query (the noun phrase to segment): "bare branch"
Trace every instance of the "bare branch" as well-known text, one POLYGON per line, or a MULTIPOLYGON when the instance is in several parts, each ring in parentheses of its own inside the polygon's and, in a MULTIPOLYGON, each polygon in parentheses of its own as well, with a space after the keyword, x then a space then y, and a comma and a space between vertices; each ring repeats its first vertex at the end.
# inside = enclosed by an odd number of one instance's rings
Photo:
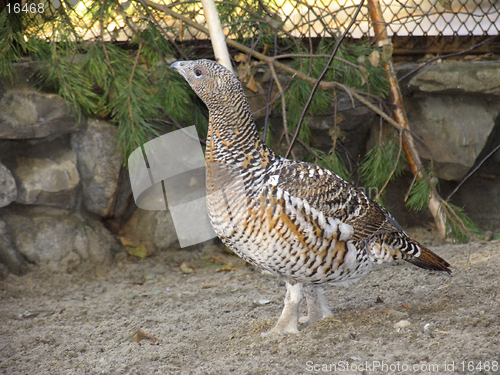
POLYGON ((471 177, 471 175, 475 173, 487 159, 491 157, 494 153, 500 149, 500 144, 499 144, 474 167, 460 182, 448 196, 447 195, 446 201, 450 201, 449 200, 463 184, 465 181, 471 177))

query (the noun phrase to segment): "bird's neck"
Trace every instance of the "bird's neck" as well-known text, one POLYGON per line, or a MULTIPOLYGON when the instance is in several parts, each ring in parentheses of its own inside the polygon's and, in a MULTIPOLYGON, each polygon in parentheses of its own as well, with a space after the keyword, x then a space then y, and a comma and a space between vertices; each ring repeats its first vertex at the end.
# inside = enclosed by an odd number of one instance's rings
POLYGON ((259 136, 246 98, 243 100, 239 101, 238 105, 219 106, 216 110, 210 110, 206 154, 207 163, 216 163, 229 164, 237 168, 247 169, 249 168, 266 169, 275 159, 281 158, 265 145, 259 136))

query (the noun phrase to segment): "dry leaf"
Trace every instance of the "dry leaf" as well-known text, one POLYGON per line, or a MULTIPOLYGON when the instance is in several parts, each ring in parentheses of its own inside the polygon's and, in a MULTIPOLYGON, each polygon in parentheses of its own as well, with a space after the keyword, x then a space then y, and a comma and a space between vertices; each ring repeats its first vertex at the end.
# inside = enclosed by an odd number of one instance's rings
POLYGON ((265 43, 264 44, 264 49, 262 53, 264 55, 266 55, 269 50, 271 47, 271 46, 265 43))
POLYGON ((125 237, 119 237, 120 241, 121 241, 122 245, 127 246, 135 246, 138 245, 134 242, 133 242, 125 237))
POLYGON ((139 342, 145 339, 148 339, 153 341, 152 344, 156 344, 155 345, 159 343, 159 339, 153 336, 145 331, 141 329, 138 329, 131 334, 132 340, 130 341, 135 342, 139 342))
POLYGON ((252 75, 249 80, 247 84, 246 85, 247 88, 256 93, 260 92, 259 91, 258 86, 255 80, 253 75, 252 75))
POLYGON ((138 257, 141 259, 145 259, 148 255, 147 250, 145 245, 141 245, 137 246, 125 246, 126 251, 131 255, 138 257))
POLYGON ((200 186, 200 184, 196 178, 197 177, 191 177, 191 178, 189 182, 189 187, 198 186, 200 186))
POLYGON ((453 9, 452 8, 451 4, 451 0, 438 0, 438 2, 442 5, 444 9, 449 10, 453 9))
POLYGON ((368 59, 370 62, 374 67, 378 67, 378 66, 380 62, 380 53, 376 50, 375 50, 369 55, 368 59))
POLYGON ((182 273, 187 274, 193 273, 194 271, 195 270, 186 263, 184 261, 179 267, 182 273))
POLYGON ((250 75, 251 71, 251 69, 250 64, 246 63, 242 63, 238 65, 237 69, 238 77, 240 80, 241 81, 245 81, 248 76, 250 75))
POLYGON ((248 63, 249 60, 248 55, 242 53, 238 53, 234 58, 236 62, 244 63, 248 63))
POLYGON ((206 284, 202 286, 202 289, 207 289, 220 286, 220 284, 206 284))
POLYGON ((221 268, 216 271, 217 272, 224 272, 233 271, 237 271, 238 269, 233 267, 227 266, 225 266, 221 268))
POLYGON ((381 59, 384 63, 390 61, 391 57, 392 59, 393 50, 393 46, 390 44, 385 44, 382 48, 382 54, 381 59))

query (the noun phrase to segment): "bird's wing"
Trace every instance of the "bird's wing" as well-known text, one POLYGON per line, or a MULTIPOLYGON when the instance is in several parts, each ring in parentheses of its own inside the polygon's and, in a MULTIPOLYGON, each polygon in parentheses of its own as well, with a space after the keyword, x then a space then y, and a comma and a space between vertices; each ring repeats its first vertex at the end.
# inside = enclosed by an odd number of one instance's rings
POLYGON ((354 242, 364 242, 366 251, 373 260, 378 262, 396 259, 403 259, 423 268, 450 272, 448 263, 425 247, 408 237, 392 215, 376 202, 369 199, 363 192, 356 189, 340 177, 320 166, 299 162, 292 162, 284 164, 275 178, 276 186, 289 194, 307 201, 310 206, 322 212, 325 216, 340 220, 340 222, 351 226, 353 230, 350 240, 354 242))
POLYGON ((277 172, 277 187, 295 197, 307 200, 310 205, 321 212, 327 217, 332 217, 352 226, 354 232, 352 240, 356 241, 370 238, 376 234, 401 230, 399 224, 377 203, 367 198, 363 192, 356 189, 340 177, 325 168, 313 164, 298 162, 292 162, 282 166, 277 172))

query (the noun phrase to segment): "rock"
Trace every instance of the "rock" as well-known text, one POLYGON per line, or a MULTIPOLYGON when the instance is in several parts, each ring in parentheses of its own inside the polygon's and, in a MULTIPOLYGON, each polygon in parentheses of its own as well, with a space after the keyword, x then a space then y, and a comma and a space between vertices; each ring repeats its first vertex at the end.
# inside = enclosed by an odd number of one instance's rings
POLYGON ((400 329, 409 327, 412 324, 407 320, 401 320, 399 321, 392 327, 399 330, 400 329))
POLYGON ((9 206, 1 212, 1 219, 5 221, 11 230, 12 239, 18 251, 31 263, 49 266, 52 271, 70 271, 86 261, 92 261, 98 264, 109 262, 113 254, 121 248, 111 234, 105 229, 101 223, 92 219, 67 210, 45 207, 17 206, 9 206))
POLYGON ((434 160, 438 177, 447 180, 461 180, 474 164, 478 156, 483 149, 495 125, 495 120, 500 113, 500 103, 497 98, 489 98, 485 96, 475 96, 463 94, 450 95, 426 94, 416 94, 405 101, 407 113, 412 131, 423 141, 415 143, 421 158, 434 160))
POLYGON ((131 217, 121 230, 120 235, 135 243, 140 243, 145 245, 149 254, 162 250, 167 249, 178 242, 172 217, 169 211, 164 211, 145 210, 137 208, 131 217))
POLYGON ((118 195, 122 196, 119 200, 121 204, 118 211, 122 213, 125 209, 127 199, 123 197, 131 194, 129 186, 128 179, 123 179, 124 183, 120 185, 128 187, 128 192, 122 192, 118 194, 119 189, 118 184, 122 167, 123 155, 116 150, 116 140, 117 128, 105 121, 94 119, 88 121, 88 127, 83 131, 72 135, 71 140, 71 147, 76 152, 78 160, 78 169, 82 181, 83 189, 83 203, 90 212, 95 213, 104 218, 108 218, 113 216, 118 195))
POLYGON ((0 220, 0 263, 4 264, 9 271, 17 275, 23 275, 27 270, 27 265, 26 261, 16 249, 11 236, 9 232, 9 229, 4 221, 0 220))
POLYGON ((7 139, 35 139, 48 137, 51 139, 80 130, 83 126, 71 112, 66 102, 58 95, 40 92, 31 87, 6 89, 0 97, 0 138, 7 139))
POLYGON ((185 274, 189 274, 194 272, 194 270, 188 263, 184 262, 179 266, 180 271, 185 274))
POLYGON ((426 332, 431 332, 431 323, 426 323, 423 328, 423 331, 426 332))
POLYGON ((4 207, 16 200, 17 196, 17 189, 15 180, 11 172, 7 167, 0 163, 0 207, 4 207))
POLYGON ((26 157, 20 156, 16 157, 16 166, 12 171, 16 179, 18 187, 17 203, 28 204, 41 204, 55 206, 63 208, 71 208, 75 207, 77 200, 77 193, 76 189, 80 180, 76 164, 77 163, 76 154, 70 150, 47 148, 40 152, 36 152, 41 149, 37 147, 33 149, 31 154, 26 157))
POLYGON ((411 79, 410 85, 424 92, 449 91, 448 90, 487 94, 500 95, 500 61, 481 61, 477 62, 454 62, 431 65, 423 69, 411 79))

